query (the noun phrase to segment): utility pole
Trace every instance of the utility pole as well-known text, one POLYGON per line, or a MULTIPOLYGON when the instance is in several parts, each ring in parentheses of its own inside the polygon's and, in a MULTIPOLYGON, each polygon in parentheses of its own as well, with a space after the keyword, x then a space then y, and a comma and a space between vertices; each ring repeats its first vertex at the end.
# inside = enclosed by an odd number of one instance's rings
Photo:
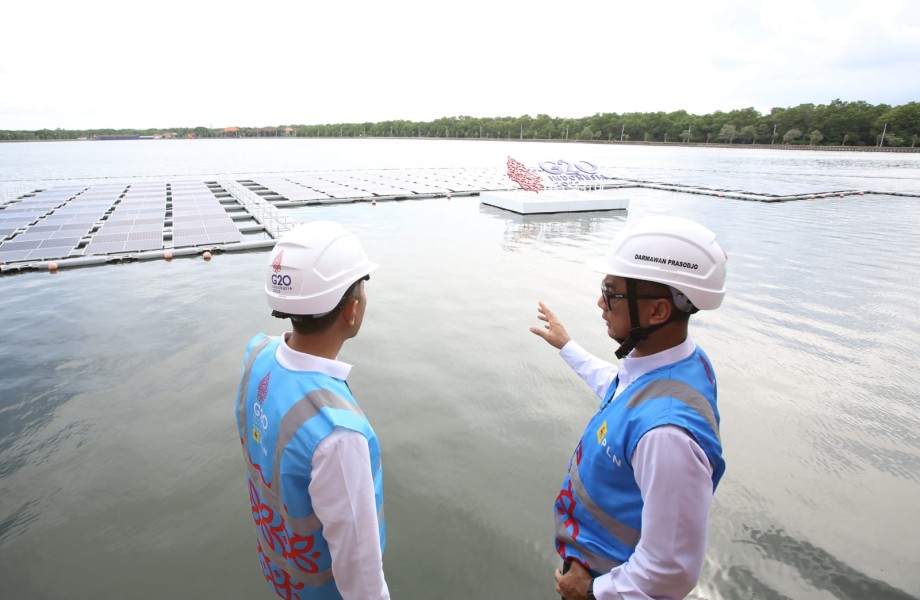
POLYGON ((878 147, 883 147, 884 140, 887 129, 887 122, 884 126, 883 130, 878 147))
POLYGON ((775 141, 777 124, 774 124, 773 133, 771 141, 771 145, 773 145, 775 141))
POLYGON ((625 123, 624 123, 621 128, 621 134, 620 139, 619 141, 623 142, 623 138, 625 129, 625 123))

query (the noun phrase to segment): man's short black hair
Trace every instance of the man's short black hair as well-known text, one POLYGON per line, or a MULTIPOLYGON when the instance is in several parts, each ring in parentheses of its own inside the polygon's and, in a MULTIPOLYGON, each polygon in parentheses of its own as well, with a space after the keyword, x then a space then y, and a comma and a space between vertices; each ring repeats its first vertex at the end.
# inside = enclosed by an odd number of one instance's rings
POLYGON ((367 275, 352 283, 346 290, 338 304, 329 312, 320 316, 308 315, 294 315, 273 311, 271 315, 281 318, 290 318, 292 323, 293 329, 299 334, 313 334, 325 331, 333 324, 344 308, 348 300, 354 298, 360 300, 360 282, 367 280, 371 277, 367 275))

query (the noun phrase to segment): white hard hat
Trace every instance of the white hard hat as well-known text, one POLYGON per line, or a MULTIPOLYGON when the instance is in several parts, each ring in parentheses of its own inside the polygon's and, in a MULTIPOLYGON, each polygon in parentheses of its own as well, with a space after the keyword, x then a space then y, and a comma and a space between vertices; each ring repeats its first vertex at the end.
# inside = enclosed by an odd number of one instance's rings
POLYGON ((689 219, 669 216, 655 216, 631 221, 615 237, 605 257, 590 264, 592 270, 626 278, 656 282, 670 286, 685 295, 696 308, 705 310, 719 308, 724 296, 727 261, 727 255, 711 230, 689 219))
POLYGON ((322 315, 333 310, 351 285, 371 273, 378 265, 368 259, 357 237, 339 224, 329 221, 314 221, 297 225, 280 238, 271 252, 265 282, 265 291, 269 306, 275 311, 288 315, 322 315))

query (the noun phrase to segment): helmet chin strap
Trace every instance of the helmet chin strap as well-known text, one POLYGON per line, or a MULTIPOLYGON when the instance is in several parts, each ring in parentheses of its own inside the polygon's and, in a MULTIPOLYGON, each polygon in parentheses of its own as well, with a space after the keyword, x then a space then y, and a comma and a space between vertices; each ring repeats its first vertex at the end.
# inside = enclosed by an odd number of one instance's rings
POLYGON ((627 294, 627 299, 629 311, 631 328, 626 338, 620 345, 615 353, 617 359, 621 359, 630 353, 638 343, 646 339, 650 334, 654 332, 675 320, 673 313, 667 321, 648 327, 643 328, 639 326, 640 321, 639 317, 637 297, 637 284, 636 279, 626 278, 627 294))

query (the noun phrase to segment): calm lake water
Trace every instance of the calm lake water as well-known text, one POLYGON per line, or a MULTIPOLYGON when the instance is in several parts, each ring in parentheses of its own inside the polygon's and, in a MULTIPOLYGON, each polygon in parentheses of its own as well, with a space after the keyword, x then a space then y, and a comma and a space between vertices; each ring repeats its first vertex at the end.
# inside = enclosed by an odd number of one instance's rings
MULTIPOLYGON (((583 346, 613 361, 613 350, 595 304, 598 275, 585 268, 629 218, 667 213, 694 218, 716 231, 729 253, 729 293, 721 309, 693 317, 691 333, 717 367, 727 471, 715 496, 707 560, 695 599, 903 599, 920 597, 920 311, 915 307, 920 259, 918 198, 889 195, 920 193, 920 155, 629 147, 553 143, 287 139, 0 144, 0 193, 80 182, 197 179, 249 174, 368 168, 502 167, 508 155, 528 164, 555 159, 592 161, 611 177, 778 194, 857 190, 882 193, 773 204, 642 189, 626 189, 630 211, 523 217, 480 205, 477 197, 290 209, 294 219, 335 219, 355 231, 380 267, 367 287, 370 302, 362 334, 345 346, 341 358, 356 365, 349 382, 382 441, 388 530, 385 570, 394 599, 555 599, 552 505, 573 448, 597 400, 550 347, 530 333, 539 299, 548 303, 583 346)), ((233 410, 243 348, 253 333, 279 334, 285 324, 269 316, 261 289, 266 251, 197 258, 1 276, 0 286, 0 599, 273 599, 258 570, 233 410)))

